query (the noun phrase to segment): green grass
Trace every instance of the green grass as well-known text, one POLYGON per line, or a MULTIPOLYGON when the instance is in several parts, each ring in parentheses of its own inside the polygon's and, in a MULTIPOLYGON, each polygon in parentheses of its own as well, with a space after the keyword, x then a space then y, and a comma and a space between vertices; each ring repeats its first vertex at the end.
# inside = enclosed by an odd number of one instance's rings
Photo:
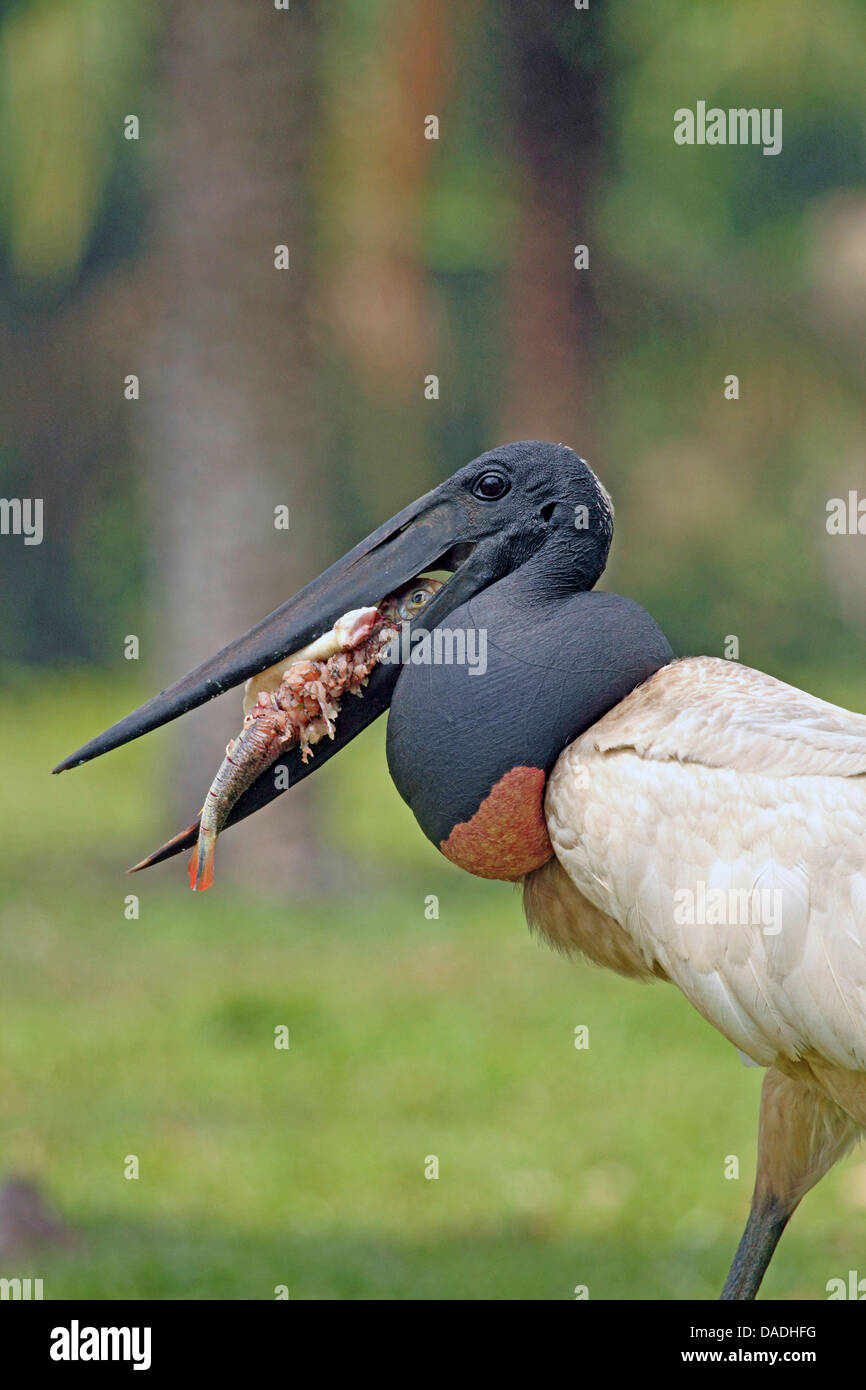
MULTIPOLYGON (((463 877, 427 846, 381 771, 380 735, 372 731, 322 772, 340 853, 355 839, 382 856, 375 890, 295 907, 216 886, 207 896, 190 895, 179 864, 131 881, 119 871, 162 832, 153 755, 140 745, 64 778, 48 779, 44 767, 139 693, 69 679, 60 709, 31 685, 13 684, 0 704, 5 729, 27 699, 23 735, 4 755, 3 892, 0 914, 0 1175, 33 1177, 81 1238, 72 1251, 41 1251, 3 1263, 0 1275, 43 1277, 47 1298, 273 1298, 276 1285, 287 1285, 292 1298, 567 1299, 584 1283, 593 1298, 714 1298, 744 1222, 752 1176, 760 1080, 669 986, 641 986, 557 957, 528 937, 515 890, 463 877), (140 920, 124 918, 124 896, 140 894, 140 920), (424 898, 439 895, 440 920, 425 919, 424 898), (589 1050, 574 1050, 577 1024, 589 1026, 589 1050), (724 1178, 726 1156, 739 1156, 740 1180, 724 1178), (290 1050, 273 1047, 279 1024, 290 1029, 290 1050), (428 1154, 439 1157, 439 1180, 423 1176, 428 1154), (127 1154, 139 1160, 139 1180, 123 1177, 127 1154)), ((822 1298, 827 1279, 863 1265, 866 1164, 856 1154, 809 1195, 786 1235, 764 1287, 766 1297, 822 1298)))

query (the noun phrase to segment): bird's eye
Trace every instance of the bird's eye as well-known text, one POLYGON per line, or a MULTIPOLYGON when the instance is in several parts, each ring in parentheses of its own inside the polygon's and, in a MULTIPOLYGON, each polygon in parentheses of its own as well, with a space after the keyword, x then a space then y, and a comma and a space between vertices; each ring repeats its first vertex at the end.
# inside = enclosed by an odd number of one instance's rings
POLYGON ((488 471, 481 475, 472 486, 472 491, 475 496, 483 500, 496 500, 504 496, 510 488, 510 483, 507 477, 498 472, 488 471))

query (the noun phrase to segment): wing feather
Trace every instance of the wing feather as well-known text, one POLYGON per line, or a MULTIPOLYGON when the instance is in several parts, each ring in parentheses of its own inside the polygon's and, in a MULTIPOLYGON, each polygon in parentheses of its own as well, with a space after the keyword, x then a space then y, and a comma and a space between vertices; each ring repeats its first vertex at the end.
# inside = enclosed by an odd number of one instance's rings
POLYGON ((742 1051, 762 1064, 811 1053, 847 1069, 866 1070, 866 719, 734 663, 701 658, 665 667, 565 750, 548 782, 546 810, 554 851, 580 892, 624 927, 645 959, 659 965, 700 1011, 742 1051))
POLYGON ((646 758, 700 763, 707 766, 763 773, 770 776, 811 775, 854 776, 866 774, 866 716, 830 704, 765 674, 733 662, 704 657, 675 662, 659 671, 593 727, 594 743, 600 752, 630 747, 646 758))

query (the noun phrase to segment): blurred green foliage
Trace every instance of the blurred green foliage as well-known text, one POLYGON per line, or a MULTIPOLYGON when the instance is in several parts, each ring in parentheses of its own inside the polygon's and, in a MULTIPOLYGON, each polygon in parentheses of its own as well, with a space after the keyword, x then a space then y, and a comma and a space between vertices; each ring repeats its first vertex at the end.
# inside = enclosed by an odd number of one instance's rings
POLYGON ((105 199, 116 165, 124 161, 134 184, 136 177, 121 125, 131 97, 140 98, 158 10, 151 0, 128 0, 120 7, 111 0, 31 0, 5 6, 0 16, 0 203, 2 235, 9 280, 26 288, 52 287, 56 291, 74 278, 100 234, 100 215, 112 219, 117 207, 106 207, 105 199))
MULTIPOLYGON (((807 0, 735 0, 729 5, 668 1, 648 7, 606 5, 590 20, 565 11, 551 20, 551 40, 580 82, 590 72, 601 82, 601 150, 591 177, 591 225, 574 230, 592 243, 594 389, 587 431, 598 441, 594 459, 618 502, 618 538, 608 580, 650 606, 680 650, 717 652, 729 631, 742 636, 742 658, 783 673, 845 658, 854 670, 866 654, 863 605, 844 596, 863 587, 864 567, 828 554, 823 505, 862 480, 865 439, 862 246, 866 238, 866 119, 860 61, 866 29, 863 5, 842 0, 818 8, 807 0), (772 159, 753 149, 680 147, 672 139, 673 110, 697 101, 782 106, 784 152, 772 159), (721 385, 729 371, 740 376, 741 401, 725 402, 721 385)), ((395 241, 433 290, 445 333, 438 350, 447 387, 437 408, 409 407, 382 392, 335 337, 330 347, 334 467, 352 504, 335 521, 342 542, 379 518, 383 493, 366 485, 371 459, 390 497, 407 498, 496 440, 508 346, 505 305, 523 187, 514 144, 515 41, 499 7, 485 0, 442 9, 438 36, 410 25, 413 8, 374 0, 321 14, 321 158, 313 172, 320 266, 355 244, 368 201, 390 196, 403 221, 395 241), (392 161, 390 195, 368 151, 405 113, 376 105, 378 75, 394 50, 422 40, 449 77, 431 89, 441 101, 443 130, 417 179, 392 161)), ((158 0, 21 0, 0 7, 0 302, 10 363, 44 338, 122 264, 134 275, 155 178, 153 134, 164 120, 153 93, 156 51, 166 13, 158 0), (143 117, 143 140, 124 141, 121 121, 131 109, 143 117)), ((92 437, 41 438, 39 389, 32 392, 0 449, 0 487, 5 495, 43 495, 69 526, 51 528, 41 557, 0 554, 0 585, 18 598, 0 612, 0 648, 15 659, 104 660, 146 598, 141 482, 129 414, 112 408, 92 437), (43 578, 47 569, 64 597, 62 614, 43 578)), ((78 382, 64 409, 106 412, 78 382)), ((38 387, 56 396, 50 362, 34 361, 38 387)))
POLYGON ((866 472, 865 361, 853 342, 848 310, 853 310, 861 345, 866 324, 863 273, 854 271, 841 295, 831 268, 866 243, 866 111, 858 68, 866 34, 866 10, 858 4, 695 3, 609 8, 608 40, 617 78, 611 87, 609 135, 616 153, 596 208, 595 234, 606 357, 600 402, 608 454, 625 485, 612 479, 621 539, 610 578, 641 596, 681 651, 720 655, 725 634, 740 635, 742 661, 780 673, 818 671, 825 660, 861 671, 865 653, 863 605, 845 612, 844 591, 861 591, 866 569, 845 540, 850 566, 834 576, 824 525, 826 499, 862 485, 866 472), (784 151, 773 158, 743 147, 677 147, 670 137, 672 111, 704 99, 708 105, 783 108, 784 151), (740 377, 740 401, 725 401, 721 384, 731 371, 740 377), (848 234, 846 213, 856 213, 848 234))

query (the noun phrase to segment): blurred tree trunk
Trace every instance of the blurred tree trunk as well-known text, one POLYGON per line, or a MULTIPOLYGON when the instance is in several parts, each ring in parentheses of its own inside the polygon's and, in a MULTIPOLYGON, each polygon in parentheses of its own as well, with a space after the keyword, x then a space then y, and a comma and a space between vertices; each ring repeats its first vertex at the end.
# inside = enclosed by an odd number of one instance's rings
POLYGON ((592 455, 591 387, 593 367, 594 310, 590 271, 574 269, 574 246, 589 241, 589 212, 601 148, 600 78, 594 57, 599 45, 597 8, 572 13, 565 19, 545 0, 510 0, 506 22, 511 45, 513 69, 507 87, 512 102, 512 129, 522 186, 515 250, 506 282, 502 340, 506 356, 501 439, 540 438, 567 443, 583 454, 592 455))
POLYGON ((454 76, 458 32, 478 0, 402 0, 399 6, 374 4, 356 13, 354 34, 346 36, 346 16, 335 6, 323 20, 326 55, 323 86, 326 156, 322 173, 322 195, 327 214, 322 223, 324 257, 322 299, 340 375, 347 385, 340 418, 348 456, 363 458, 363 469, 345 480, 371 527, 405 501, 440 480, 440 463, 431 450, 431 418, 441 409, 424 398, 425 376, 441 370, 443 343, 443 305, 424 258, 425 215, 436 142, 423 138, 426 115, 443 113, 454 76), (406 460, 412 460, 412 482, 405 482, 406 460))
MULTIPOLYGON (((298 3, 287 12, 245 0, 176 0, 165 31, 154 116, 162 143, 152 169, 154 212, 151 241, 158 287, 150 355, 142 373, 142 403, 147 412, 146 461, 154 491, 153 573, 160 671, 169 679, 181 674, 243 632, 331 562, 316 349, 311 328, 314 272, 310 230, 313 214, 307 180, 316 125, 317 7, 298 3), (276 530, 273 510, 282 503, 290 508, 290 530, 276 530), (290 269, 275 269, 275 246, 289 246, 290 269)), ((218 871, 261 887, 308 889, 315 885, 315 790, 306 782, 220 843, 218 871)), ((177 729, 170 792, 174 815, 184 824, 198 811, 228 739, 240 729, 240 690, 189 715, 177 729)))

